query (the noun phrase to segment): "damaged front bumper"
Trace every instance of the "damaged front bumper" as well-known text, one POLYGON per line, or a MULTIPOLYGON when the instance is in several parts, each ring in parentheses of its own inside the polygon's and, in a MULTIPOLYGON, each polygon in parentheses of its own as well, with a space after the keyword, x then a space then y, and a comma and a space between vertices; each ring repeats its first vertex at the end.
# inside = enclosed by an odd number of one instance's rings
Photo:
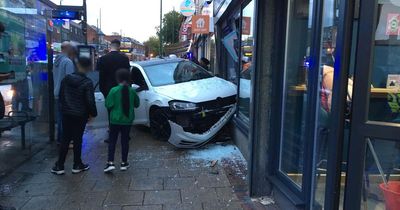
POLYGON ((236 108, 236 105, 232 105, 224 115, 213 125, 206 131, 202 133, 194 133, 186 131, 182 126, 170 120, 169 119, 169 123, 171 128, 171 135, 168 141, 173 145, 179 148, 194 148, 199 147, 205 144, 213 138, 229 121, 235 112, 236 108))

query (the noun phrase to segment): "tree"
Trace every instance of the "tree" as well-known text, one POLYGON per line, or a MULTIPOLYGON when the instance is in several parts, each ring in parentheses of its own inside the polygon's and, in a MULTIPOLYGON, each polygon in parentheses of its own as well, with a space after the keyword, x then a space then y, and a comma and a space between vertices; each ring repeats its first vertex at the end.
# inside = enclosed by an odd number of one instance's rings
MULTIPOLYGON (((181 22, 183 18, 183 17, 179 12, 175 11, 172 11, 165 14, 163 20, 163 24, 161 32, 163 43, 167 44, 171 44, 179 42, 179 34, 181 22)), ((158 36, 160 34, 159 27, 157 31, 158 36)))
POLYGON ((146 57, 149 57, 151 53, 154 57, 159 55, 159 38, 156 36, 151 36, 148 40, 144 42, 145 49, 145 53, 146 57))

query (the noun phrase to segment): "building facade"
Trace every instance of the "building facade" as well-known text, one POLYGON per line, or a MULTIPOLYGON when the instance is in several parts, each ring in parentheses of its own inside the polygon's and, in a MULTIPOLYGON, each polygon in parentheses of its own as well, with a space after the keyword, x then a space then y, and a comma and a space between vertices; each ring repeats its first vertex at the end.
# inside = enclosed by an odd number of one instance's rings
MULTIPOLYGON (((272 0, 268 1, 254 0, 213 0, 213 9, 216 41, 215 48, 217 59, 215 72, 238 86, 238 110, 232 121, 234 140, 249 163, 249 184, 252 196, 270 196, 284 209, 398 209, 392 199, 398 197, 394 186, 398 185, 400 160, 399 91, 398 46, 400 4, 395 1, 375 0, 340 1, 336 0, 315 1, 311 0, 272 0)), ((195 50, 205 52, 207 36, 198 38, 195 50)))

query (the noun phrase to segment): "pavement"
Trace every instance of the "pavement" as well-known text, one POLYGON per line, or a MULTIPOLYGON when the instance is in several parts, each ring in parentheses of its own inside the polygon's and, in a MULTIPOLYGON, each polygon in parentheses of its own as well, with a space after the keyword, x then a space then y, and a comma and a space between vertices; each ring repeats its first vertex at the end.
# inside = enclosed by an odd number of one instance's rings
MULTIPOLYGON (((72 160, 72 150, 70 150, 66 164, 66 174, 62 176, 51 175, 50 170, 57 158, 57 146, 53 144, 46 145, 44 149, 36 152, 26 161, 7 175, 0 178, 0 210, 7 209, 47 209, 68 210, 72 209, 93 210, 103 209, 122 210, 225 210, 254 209, 279 209, 275 206, 264 206, 251 200, 248 194, 247 173, 247 164, 237 148, 229 142, 210 144, 203 148, 194 150, 180 150, 175 148, 168 143, 154 140, 147 129, 142 127, 134 127, 131 136, 129 160, 131 168, 124 172, 117 170, 111 174, 104 174, 103 170, 107 154, 106 145, 103 141, 108 134, 105 128, 88 128, 85 132, 83 150, 83 160, 92 167, 89 171, 75 175, 71 174, 72 160), (211 167, 215 162, 215 166, 211 167)), ((119 165, 120 153, 118 148, 116 155, 117 164, 119 165)))

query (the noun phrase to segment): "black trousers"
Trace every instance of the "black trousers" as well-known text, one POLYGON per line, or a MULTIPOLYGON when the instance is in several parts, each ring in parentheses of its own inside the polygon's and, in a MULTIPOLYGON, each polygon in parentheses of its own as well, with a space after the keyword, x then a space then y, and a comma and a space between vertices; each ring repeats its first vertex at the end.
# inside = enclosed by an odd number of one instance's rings
POLYGON ((62 118, 63 136, 62 141, 60 145, 59 158, 57 164, 60 166, 64 166, 65 160, 68 152, 68 148, 71 141, 74 141, 73 147, 74 157, 74 165, 78 165, 82 163, 81 157, 82 147, 82 139, 85 128, 87 122, 87 118, 80 117, 69 115, 63 115, 62 118))
POLYGON ((127 160, 129 149, 129 136, 131 128, 131 125, 119 125, 111 124, 110 127, 110 135, 108 149, 108 161, 113 162, 114 160, 116 145, 118 138, 119 134, 121 134, 121 144, 122 162, 127 162, 127 160))

